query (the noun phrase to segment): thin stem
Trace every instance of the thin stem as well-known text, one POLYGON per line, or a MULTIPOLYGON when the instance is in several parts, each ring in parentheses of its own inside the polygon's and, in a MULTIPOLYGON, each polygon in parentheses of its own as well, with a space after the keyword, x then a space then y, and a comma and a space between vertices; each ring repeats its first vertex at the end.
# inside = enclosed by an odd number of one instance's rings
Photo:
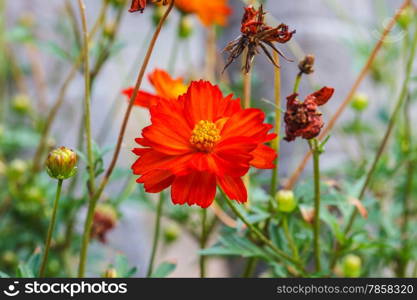
MULTIPOLYGON (((319 140, 328 135, 329 131, 333 128, 340 117, 345 110, 348 105, 362 82, 365 78, 383 45, 386 38, 389 34, 397 22, 397 20, 404 10, 406 8, 410 5, 411 0, 405 0, 401 6, 385 28, 380 38, 371 53, 366 63, 362 69, 349 92, 344 100, 330 120, 327 126, 323 129, 321 135, 319 136, 319 140)), ((312 155, 310 150, 304 157, 289 179, 285 185, 284 189, 292 189, 298 179, 303 171, 312 155)))
POLYGON ((314 177, 314 222, 313 226, 314 242, 314 253, 316 269, 317 273, 321 271, 321 262, 320 239, 320 200, 321 196, 320 187, 320 167, 319 163, 320 151, 318 143, 319 143, 317 139, 309 140, 310 146, 313 153, 314 177))
POLYGON ((288 222, 288 215, 286 214, 284 214, 282 221, 283 230, 287 240, 288 240, 289 245, 292 250, 293 257, 297 260, 299 260, 299 253, 296 245, 289 229, 288 222))
MULTIPOLYGON (((36 173, 39 171, 42 164, 43 163, 42 156, 45 150, 47 142, 52 125, 56 118, 57 114, 65 99, 65 95, 68 88, 73 79, 74 79, 83 57, 83 52, 80 52, 72 66, 70 71, 64 80, 63 84, 59 90, 58 95, 51 109, 48 114, 45 124, 42 130, 40 141, 35 152, 34 156, 32 160, 33 162, 32 173, 36 173)), ((95 33, 96 32, 91 31, 89 35, 89 41, 91 41, 95 33)), ((98 19, 93 27, 96 27, 97 23, 99 23, 99 19, 98 19)), ((73 182, 76 177, 78 176, 74 176, 73 182)))
POLYGON ((214 81, 216 76, 215 77, 216 63, 217 50, 216 43, 216 30, 214 26, 211 26, 208 30, 207 35, 206 56, 206 61, 205 70, 206 78, 210 81, 214 81))
MULTIPOLYGON (((164 23, 165 22, 175 3, 175 0, 173 0, 169 6, 157 27, 153 36, 146 54, 137 79, 136 84, 129 102, 129 104, 124 117, 117 141, 117 145, 110 164, 97 190, 89 204, 89 211, 93 213, 96 204, 108 182, 117 162, 120 152, 123 140, 127 127, 127 125, 133 106, 135 100, 139 90, 148 64, 160 32, 164 23)), ((83 242, 81 250, 79 272, 79 277, 83 277, 85 268, 86 259, 92 223, 92 218, 87 217, 84 228, 83 238, 83 242)))
POLYGON ((243 278, 251 278, 256 268, 257 264, 257 258, 255 257, 250 257, 247 261, 247 262, 246 266, 242 275, 243 278))
MULTIPOLYGON (((201 226, 200 245, 200 249, 202 250, 206 247, 207 239, 207 231, 206 227, 207 219, 207 209, 203 208, 202 207, 201 218, 201 226)), ((200 267, 200 278, 205 278, 206 276, 206 256, 204 255, 200 255, 199 261, 200 267)))
POLYGON ((95 178, 94 161, 92 146, 91 119, 91 103, 90 80, 90 74, 89 51, 89 41, 87 25, 86 12, 86 8, 84 0, 78 0, 79 8, 82 22, 83 44, 84 77, 85 91, 84 108, 85 112, 84 113, 85 120, 84 120, 86 136, 87 144, 87 158, 89 177, 88 185, 90 194, 94 196, 94 180, 95 178))
MULTIPOLYGON (((398 115, 405 100, 408 92, 408 87, 411 77, 413 64, 416 52, 417 44, 417 30, 416 28, 414 35, 413 41, 409 58, 407 62, 405 77, 402 87, 401 92, 398 98, 393 112, 390 118, 389 123, 383 138, 373 161, 370 169, 367 174, 363 185, 360 191, 358 198, 360 201, 362 201, 368 186, 370 183, 376 169, 378 163, 384 151, 390 137, 393 129, 397 121, 398 115)), ((353 225, 355 219, 357 215, 357 210, 355 209, 350 218, 347 226, 345 230, 345 234, 349 233, 353 225)))
POLYGON ((63 180, 59 179, 58 181, 55 200, 54 203, 51 219, 50 221, 46 239, 45 246, 44 254, 42 260, 39 275, 39 277, 44 277, 50 248, 52 237, 53 232, 55 227, 57 211, 62 187, 63 180))
POLYGON ((245 218, 232 202, 225 194, 224 196, 225 200, 228 205, 239 219, 245 224, 251 233, 255 235, 266 245, 280 258, 285 260, 293 264, 298 267, 301 272, 303 273, 305 272, 304 268, 300 262, 294 258, 290 256, 273 244, 274 243, 270 240, 259 230, 245 218))
POLYGON ((164 195, 162 191, 159 195, 159 198, 157 208, 157 213, 155 221, 155 228, 154 232, 153 241, 150 259, 147 272, 147 277, 149 277, 152 275, 157 251, 159 242, 160 230, 161 221, 163 208, 164 200, 164 195))
POLYGON ((250 71, 246 73, 243 69, 242 73, 243 79, 243 98, 244 108, 250 108, 251 106, 251 78, 252 72, 250 71))
POLYGON ((303 73, 301 72, 299 72, 296 77, 296 78, 293 89, 293 93, 298 93, 299 88, 301 81, 303 73))
MULTIPOLYGON (((273 201, 277 188, 278 183, 279 165, 280 140, 281 120, 281 77, 280 68, 274 67, 275 76, 274 85, 275 107, 275 120, 274 133, 278 136, 272 141, 271 145, 275 152, 276 152, 277 156, 274 162, 275 166, 272 172, 270 190, 271 201, 273 201)), ((277 65, 279 65, 279 55, 274 51, 274 58, 277 65)), ((270 202, 270 209, 272 208, 270 202)))

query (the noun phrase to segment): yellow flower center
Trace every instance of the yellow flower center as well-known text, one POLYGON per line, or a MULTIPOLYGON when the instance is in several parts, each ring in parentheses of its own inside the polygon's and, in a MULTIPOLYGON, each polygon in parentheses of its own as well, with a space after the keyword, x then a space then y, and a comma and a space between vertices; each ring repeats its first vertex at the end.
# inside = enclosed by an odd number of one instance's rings
POLYGON ((220 139, 220 131, 217 127, 215 123, 205 120, 200 120, 195 126, 192 132, 191 138, 190 139, 190 143, 194 146, 200 151, 209 152, 213 149, 216 144, 220 139))

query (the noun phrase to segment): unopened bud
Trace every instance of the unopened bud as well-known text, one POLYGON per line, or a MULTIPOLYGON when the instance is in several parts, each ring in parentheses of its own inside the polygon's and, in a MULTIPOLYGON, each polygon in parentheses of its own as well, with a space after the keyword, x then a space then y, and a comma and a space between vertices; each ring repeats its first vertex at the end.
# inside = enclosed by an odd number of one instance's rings
POLYGON ((278 204, 278 210, 281 212, 287 213, 291 213, 297 207, 297 203, 294 194, 291 190, 281 190, 276 193, 275 198, 278 204))
POLYGON ((360 257, 356 255, 350 254, 344 258, 343 263, 343 272, 344 276, 349 277, 359 277, 361 273, 361 268, 362 262, 360 257))
POLYGON ((157 26, 160 22, 165 13, 166 9, 166 7, 159 5, 155 5, 154 9, 153 10, 152 19, 154 26, 157 26))
POLYGON ((363 111, 368 107, 369 103, 369 98, 367 94, 362 93, 358 93, 354 95, 352 100, 351 103, 351 107, 355 110, 359 112, 363 111))
POLYGON ((110 268, 108 269, 103 273, 102 277, 105 278, 117 278, 117 272, 114 268, 110 268))
POLYGON ((114 35, 116 30, 116 26, 114 22, 108 22, 104 27, 103 31, 103 35, 108 38, 113 38, 114 35))
POLYGON ((399 26, 405 29, 408 27, 415 17, 415 13, 416 15, 414 8, 410 6, 409 6, 403 10, 399 16, 397 20, 399 26))
POLYGON ((76 171, 77 156, 74 151, 65 147, 60 147, 50 152, 47 159, 46 164, 47 171, 50 177, 57 179, 63 180, 71 177, 75 175, 76 171))
POLYGON ((20 159, 14 159, 10 164, 7 169, 7 174, 9 178, 14 179, 18 179, 22 177, 26 171, 28 166, 26 162, 20 159))
POLYGON ((164 231, 164 238, 166 242, 167 243, 171 243, 177 240, 178 237, 180 233, 180 231, 179 227, 175 224, 171 224, 165 228, 164 231))
POLYGON ((188 38, 192 35, 193 31, 193 24, 191 18, 188 16, 182 16, 180 22, 178 32, 179 37, 183 39, 187 39, 188 38))
POLYGON ((314 71, 314 65, 315 59, 314 55, 306 55, 303 60, 301 60, 298 66, 301 73, 308 74, 312 74, 314 71))
POLYGON ((91 234, 93 238, 97 238, 100 242, 105 243, 107 242, 107 233, 115 227, 118 220, 118 215, 114 207, 108 204, 99 204, 96 208, 94 213, 93 220, 93 224, 91 234))
POLYGON ((29 112, 31 107, 30 102, 30 100, 28 96, 23 94, 18 94, 20 95, 15 96, 12 101, 12 109, 21 114, 25 114, 29 112))

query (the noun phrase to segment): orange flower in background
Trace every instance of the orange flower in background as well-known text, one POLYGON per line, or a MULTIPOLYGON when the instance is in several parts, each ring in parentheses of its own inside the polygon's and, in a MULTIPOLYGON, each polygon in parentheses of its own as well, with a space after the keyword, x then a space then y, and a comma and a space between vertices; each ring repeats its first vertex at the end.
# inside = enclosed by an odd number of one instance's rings
POLYGON ((175 3, 176 7, 185 13, 196 14, 201 21, 205 26, 216 25, 225 26, 227 23, 227 18, 231 13, 231 9, 228 5, 228 0, 176 0, 175 3))
POLYGON ((269 169, 274 167, 273 161, 276 157, 275 151, 264 144, 277 136, 269 133, 273 125, 264 124, 265 115, 260 109, 241 109, 240 99, 232 99, 232 95, 224 97, 218 87, 204 81, 192 82, 186 93, 179 97, 177 101, 159 101, 157 105, 150 107, 151 118, 152 124, 142 130, 142 138, 137 138, 136 142, 144 148, 133 148, 134 153, 140 157, 132 166, 133 173, 141 176, 137 179, 137 183, 143 183, 146 191, 152 193, 158 193, 171 186, 171 197, 174 204, 198 205, 204 208, 208 207, 214 200, 217 186, 220 186, 229 198, 242 203, 247 201, 247 192, 241 177, 245 175, 251 166, 263 169, 269 169))
MULTIPOLYGON (((174 79, 166 72, 163 70, 157 69, 148 76, 149 81, 155 89, 156 94, 152 94, 144 91, 139 91, 137 95, 135 100, 134 105, 143 107, 148 108, 152 106, 157 104, 161 99, 166 100, 176 100, 179 96, 187 91, 187 86, 183 83, 183 79, 181 78, 174 79)), ((125 95, 130 99, 133 93, 134 88, 131 87, 121 92, 125 95)))

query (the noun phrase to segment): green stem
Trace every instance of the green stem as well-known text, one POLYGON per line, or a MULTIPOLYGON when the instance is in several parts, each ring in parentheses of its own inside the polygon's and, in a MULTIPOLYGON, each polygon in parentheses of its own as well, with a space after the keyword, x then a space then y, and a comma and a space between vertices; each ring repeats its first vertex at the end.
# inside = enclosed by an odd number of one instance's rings
POLYGON ((78 0, 78 1, 82 23, 83 41, 84 78, 85 89, 84 114, 85 120, 84 120, 86 136, 87 144, 87 158, 89 178, 88 184, 89 188, 90 195, 94 195, 94 180, 95 178, 94 161, 92 146, 91 121, 91 107, 90 74, 89 51, 89 35, 87 27, 86 10, 84 0, 78 0))
MULTIPOLYGON (((147 67, 163 25, 171 11, 176 1, 172 0, 163 17, 157 27, 152 38, 138 75, 134 90, 130 99, 128 107, 124 116, 117 141, 116 148, 109 166, 97 190, 89 203, 89 212, 94 212, 95 206, 97 202, 108 183, 115 167, 120 153, 124 136, 126 132, 127 126, 134 102, 139 90, 147 67)), ((79 277, 83 277, 84 275, 87 254, 92 223, 92 217, 87 217, 84 228, 83 239, 80 257, 79 273, 79 277)))
POLYGON ((320 256, 321 256, 320 249, 320 190, 320 170, 319 161, 320 153, 318 147, 318 140, 316 139, 313 141, 314 145, 313 153, 314 175, 314 194, 315 192, 314 201, 315 214, 314 217, 314 250, 316 269, 317 273, 321 271, 321 267, 320 256))
MULTIPOLYGON (((279 156, 280 146, 280 141, 281 119, 281 79, 280 68, 274 67, 275 77, 274 83, 275 109, 275 120, 274 133, 278 136, 273 140, 271 146, 279 156)), ((279 164, 278 155, 275 161, 275 166, 272 172, 270 190, 271 201, 274 201, 274 199, 278 184, 279 164)), ((278 66, 279 64, 279 55, 274 51, 274 58, 278 66)), ((272 203, 270 203, 270 211, 272 211, 272 203)))
POLYGON ((56 221, 56 218, 58 207, 60 196, 61 193, 63 180, 59 179, 58 181, 55 200, 54 203, 51 219, 50 221, 45 244, 45 248, 44 253, 41 264, 39 275, 39 277, 44 277, 50 248, 53 233, 56 221))
POLYGON ((302 273, 306 273, 305 272, 304 268, 300 262, 294 258, 290 256, 273 244, 273 242, 266 237, 263 233, 247 220, 230 199, 225 195, 224 196, 225 200, 228 205, 239 219, 245 224, 251 233, 258 237, 260 241, 261 241, 266 245, 281 259, 283 259, 295 265, 302 273))
POLYGON ((256 268, 257 263, 257 259, 256 257, 252 257, 248 259, 247 262, 246 266, 242 275, 243 278, 251 278, 256 268))
MULTIPOLYGON (((207 209, 203 208, 201 214, 202 215, 201 220, 201 228, 200 245, 200 249, 202 250, 206 247, 207 239, 207 232, 206 228, 207 218, 207 209)), ((206 256, 204 255, 200 255, 199 261, 200 267, 200 278, 205 278, 206 276, 206 256)))
MULTIPOLYGON (((416 28, 414 35, 410 55, 407 62, 405 78, 402 87, 401 92, 398 98, 393 112, 390 118, 388 126, 374 159, 372 163, 371 167, 366 176, 366 178, 358 197, 359 200, 362 201, 368 186, 370 183, 376 169, 378 163, 384 151, 390 137, 393 129, 398 117, 398 115, 405 100, 407 95, 409 82, 411 77, 413 64, 416 52, 417 44, 417 30, 416 28)), ((355 219, 358 213, 356 208, 351 215, 347 225, 345 229, 345 236, 349 233, 353 225, 355 219)))
POLYGON ((301 82, 302 76, 303 73, 301 72, 299 72, 296 77, 295 83, 294 84, 293 93, 298 93, 299 87, 301 82))
POLYGON ((157 209, 157 213, 155 221, 155 227, 153 239, 153 244, 151 252, 150 261, 148 267, 147 273, 147 277, 149 277, 152 275, 157 251, 158 247, 160 231, 160 229, 162 214, 164 199, 164 195, 162 191, 159 195, 159 199, 157 209))
POLYGON ((293 257, 297 260, 299 260, 299 253, 296 245, 289 229, 288 222, 288 218, 287 214, 284 214, 283 219, 282 226, 283 224, 284 233, 292 251, 293 257))

